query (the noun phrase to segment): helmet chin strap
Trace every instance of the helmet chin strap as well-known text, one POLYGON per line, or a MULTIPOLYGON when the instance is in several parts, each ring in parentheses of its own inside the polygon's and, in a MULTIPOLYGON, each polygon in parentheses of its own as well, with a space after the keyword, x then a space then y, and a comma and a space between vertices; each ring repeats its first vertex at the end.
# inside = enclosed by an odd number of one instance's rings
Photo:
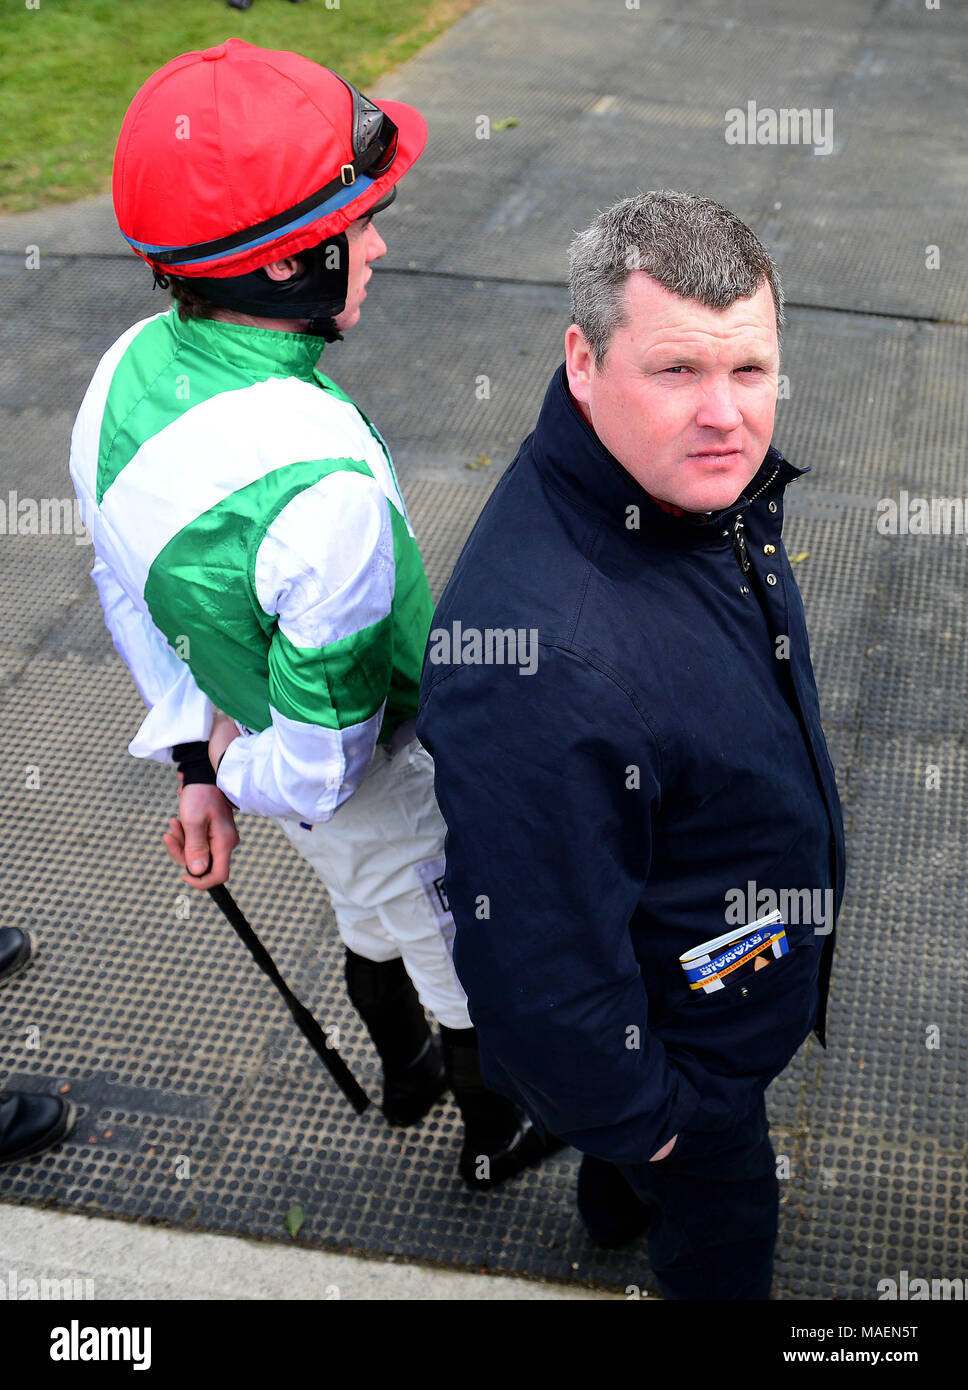
POLYGON ((337 326, 335 317, 319 317, 310 320, 306 332, 311 336, 324 338, 328 344, 338 341, 343 341, 343 335, 337 326))
POLYGON ((263 267, 235 277, 176 277, 154 270, 155 283, 165 288, 170 280, 180 280, 216 305, 256 317, 309 320, 308 332, 331 342, 343 339, 334 319, 345 307, 348 284, 349 250, 345 233, 341 233, 316 246, 300 251, 297 256, 303 266, 302 271, 283 281, 272 280, 263 267))

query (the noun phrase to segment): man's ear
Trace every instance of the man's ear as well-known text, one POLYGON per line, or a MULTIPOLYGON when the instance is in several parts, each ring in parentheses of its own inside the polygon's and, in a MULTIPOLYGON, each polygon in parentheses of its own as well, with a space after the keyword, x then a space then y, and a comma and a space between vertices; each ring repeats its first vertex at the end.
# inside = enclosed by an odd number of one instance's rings
POLYGON ((265 265, 263 269, 272 281, 285 281, 300 273, 302 269, 301 263, 296 257, 291 257, 265 265))
POLYGON ((591 383, 595 370, 594 354, 580 327, 573 322, 565 332, 565 352, 566 372, 570 391, 573 398, 584 404, 589 402, 591 383))

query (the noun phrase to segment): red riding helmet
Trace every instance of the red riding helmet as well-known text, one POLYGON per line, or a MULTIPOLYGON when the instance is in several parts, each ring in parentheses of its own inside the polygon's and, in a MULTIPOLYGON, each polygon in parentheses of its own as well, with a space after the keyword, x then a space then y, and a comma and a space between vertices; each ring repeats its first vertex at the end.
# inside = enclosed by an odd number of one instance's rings
POLYGON ((347 256, 340 256, 342 289, 323 268, 323 245, 341 239, 348 224, 392 200, 396 185, 424 150, 428 128, 418 110, 400 102, 373 103, 333 71, 295 53, 263 49, 233 37, 218 46, 174 58, 146 81, 128 108, 121 127, 114 162, 113 199, 120 230, 135 252, 161 276, 187 277, 215 302, 291 318, 338 312, 346 298, 347 256), (303 251, 308 271, 290 281, 272 282, 258 268, 303 251))

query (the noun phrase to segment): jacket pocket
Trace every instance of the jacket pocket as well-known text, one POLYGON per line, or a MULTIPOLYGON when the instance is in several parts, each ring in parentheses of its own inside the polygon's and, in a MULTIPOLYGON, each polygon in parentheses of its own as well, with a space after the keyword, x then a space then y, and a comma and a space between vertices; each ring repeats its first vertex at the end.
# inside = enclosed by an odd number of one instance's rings
POLYGON ((729 1007, 742 1003, 754 1003, 768 999, 770 995, 783 990, 788 976, 796 976, 798 967, 805 962, 801 953, 810 948, 803 939, 792 941, 787 927, 787 950, 782 956, 769 958, 759 969, 754 963, 742 970, 740 978, 728 983, 721 989, 707 993, 701 990, 693 990, 685 983, 689 1003, 698 1011, 711 1010, 719 1006, 729 1007))
POLYGON ((817 979, 824 938, 811 932, 791 941, 788 952, 760 969, 747 971, 744 981, 710 994, 689 990, 684 978, 680 989, 655 1025, 656 1034, 668 1048, 681 1049, 711 1072, 726 1077, 754 1076, 772 1077, 782 1070, 814 1025, 819 1000, 817 979))

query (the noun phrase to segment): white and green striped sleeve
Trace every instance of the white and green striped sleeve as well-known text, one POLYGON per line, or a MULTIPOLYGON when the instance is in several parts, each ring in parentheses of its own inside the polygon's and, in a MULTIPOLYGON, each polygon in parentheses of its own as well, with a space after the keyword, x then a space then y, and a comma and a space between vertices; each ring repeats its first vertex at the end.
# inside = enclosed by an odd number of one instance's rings
POLYGON ((209 739, 214 717, 214 705, 198 687, 190 669, 171 649, 146 612, 135 604, 105 561, 97 557, 92 572, 113 644, 127 666, 149 711, 128 748, 132 756, 170 762, 174 745, 209 739))
POLYGON ((277 619, 268 654, 271 726, 259 733, 246 734, 231 743, 219 766, 218 785, 242 811, 314 822, 327 821, 360 784, 377 742, 392 675, 393 662, 392 609, 395 586, 394 538, 389 503, 379 483, 366 473, 334 470, 293 498, 274 518, 257 550, 254 571, 255 596, 263 611, 277 619))
POLYGON ((199 689, 188 666, 179 659, 153 621, 144 604, 136 602, 111 557, 116 553, 113 533, 103 525, 98 498, 97 480, 101 430, 106 402, 121 361, 138 336, 164 316, 157 315, 133 324, 101 357, 72 428, 69 468, 83 515, 94 540, 95 562, 91 572, 115 649, 124 660, 149 711, 128 748, 137 757, 170 762, 174 744, 207 739, 211 730, 214 707, 208 697, 199 689))

